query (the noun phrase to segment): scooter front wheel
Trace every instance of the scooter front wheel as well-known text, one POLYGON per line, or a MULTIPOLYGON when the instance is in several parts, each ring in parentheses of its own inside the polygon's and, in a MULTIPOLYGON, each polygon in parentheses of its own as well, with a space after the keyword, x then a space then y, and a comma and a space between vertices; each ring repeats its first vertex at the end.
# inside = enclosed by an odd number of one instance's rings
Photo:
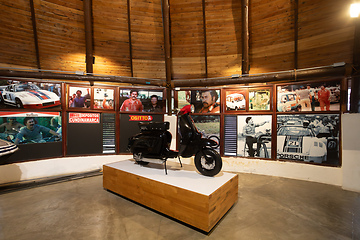
POLYGON ((216 151, 212 149, 203 149, 197 153, 194 160, 196 168, 202 175, 209 176, 214 176, 220 172, 222 168, 222 160, 220 154, 216 151))

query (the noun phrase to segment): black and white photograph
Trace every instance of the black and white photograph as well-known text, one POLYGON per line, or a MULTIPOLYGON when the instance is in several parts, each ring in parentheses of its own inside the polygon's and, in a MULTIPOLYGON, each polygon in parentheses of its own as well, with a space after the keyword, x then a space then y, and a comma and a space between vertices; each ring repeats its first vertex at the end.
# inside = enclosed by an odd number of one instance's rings
POLYGON ((310 111, 314 112, 323 111, 340 111, 340 81, 329 81, 325 82, 316 82, 277 86, 277 112, 299 112, 310 111))
POLYGON ((0 109, 16 108, 36 109, 61 108, 61 83, 50 83, 30 82, 18 81, 4 80, 0 80, 0 109))
POLYGON ((195 113, 220 113, 220 90, 209 89, 205 89, 203 90, 194 90, 178 91, 178 108, 180 109, 187 105, 192 105, 195 113))
POLYGON ((271 158, 271 137, 272 115, 243 115, 241 116, 237 116, 237 156, 248 157, 271 158))
POLYGON ((318 163, 320 164, 339 165, 339 114, 304 114, 300 115, 277 115, 277 159, 282 159, 318 163))

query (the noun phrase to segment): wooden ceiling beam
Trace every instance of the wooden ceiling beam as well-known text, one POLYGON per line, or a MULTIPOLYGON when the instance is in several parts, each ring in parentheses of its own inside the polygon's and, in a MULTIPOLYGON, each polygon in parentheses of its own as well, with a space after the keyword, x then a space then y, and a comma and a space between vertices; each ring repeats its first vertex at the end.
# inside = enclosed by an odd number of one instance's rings
POLYGON ((346 65, 337 67, 331 66, 322 67, 311 69, 293 70, 275 73, 250 75, 247 74, 243 76, 237 77, 224 77, 214 78, 192 79, 173 80, 174 87, 193 87, 216 86, 220 86, 238 84, 261 83, 271 82, 290 81, 317 80, 321 77, 327 77, 332 78, 341 77, 345 76, 345 70, 350 66, 346 65))
POLYGON ((207 38, 206 23, 206 19, 205 4, 205 0, 202 0, 203 19, 203 27, 204 43, 204 54, 205 62, 204 60, 205 66, 205 77, 208 78, 208 64, 207 47, 207 38))
POLYGON ((241 7, 242 11, 242 74, 249 74, 249 0, 242 0, 241 4, 243 5, 241 7))
POLYGON ((152 86, 165 87, 166 85, 165 80, 156 79, 138 78, 118 76, 104 76, 88 75, 68 74, 48 72, 23 71, 9 70, 4 70, 0 69, 0 77, 18 78, 51 79, 62 80, 66 80, 85 81, 92 82, 96 81, 103 82, 109 82, 120 83, 135 84, 152 86))
POLYGON ((94 61, 93 48, 94 48, 93 43, 93 35, 92 14, 92 1, 90 0, 83 0, 84 21, 85 33, 86 56, 86 72, 89 73, 93 73, 93 65, 94 61))
POLYGON ((39 50, 38 37, 37 32, 36 17, 35 13, 34 4, 33 0, 30 0, 30 8, 31 14, 32 26, 34 39, 34 43, 36 56, 37 68, 40 69, 41 69, 40 57, 39 50))

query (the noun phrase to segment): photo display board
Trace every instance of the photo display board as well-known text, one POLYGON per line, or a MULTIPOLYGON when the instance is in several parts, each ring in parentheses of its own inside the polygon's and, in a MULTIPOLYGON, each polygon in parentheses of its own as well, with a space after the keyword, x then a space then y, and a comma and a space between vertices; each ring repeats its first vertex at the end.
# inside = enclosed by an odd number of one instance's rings
POLYGON ((69 86, 68 89, 68 107, 71 108, 86 108, 90 109, 91 105, 91 87, 77 86, 69 86))
POLYGON ((311 162, 323 164, 336 165, 340 165, 339 152, 339 142, 340 120, 339 114, 301 114, 297 115, 277 115, 277 159, 282 159, 298 161, 311 162))
POLYGON ((225 90, 225 106, 226 112, 237 111, 244 111, 246 110, 247 102, 247 89, 234 89, 232 90, 225 90))
POLYGON ((272 157, 271 153, 272 135, 271 137, 272 121, 272 115, 239 115, 237 116, 225 116, 225 127, 224 131, 225 143, 225 155, 234 156, 247 157, 268 158, 272 157))
POLYGON ((105 109, 114 110, 114 105, 115 107, 114 100, 114 94, 115 90, 114 89, 104 88, 95 87, 94 90, 94 95, 93 108, 96 109, 105 109))
POLYGON ((177 92, 178 96, 178 108, 180 109, 184 107, 184 106, 191 105, 194 109, 194 113, 204 113, 202 114, 209 113, 207 114, 219 113, 221 112, 220 95, 220 90, 208 89, 205 89, 201 90, 181 90, 177 92))
POLYGON ((271 110, 271 89, 269 88, 263 88, 259 89, 249 89, 249 109, 250 111, 263 110, 271 110))
POLYGON ((22 81, 2 80, 0 83, 0 109, 10 109, 14 108, 25 109, 61 109, 61 83, 52 83, 30 82, 22 81))
POLYGON ((61 136, 62 132, 61 121, 61 117, 59 112, 0 112, 0 138, 17 144, 33 144, 51 142, 57 142, 62 141, 61 136))
POLYGON ((164 96, 164 90, 155 90, 135 89, 120 89, 120 112, 138 112, 161 113, 165 113, 165 106, 166 102, 164 96))
POLYGON ((305 112, 334 111, 340 111, 340 81, 327 81, 323 82, 319 82, 303 83, 277 86, 277 112, 305 112))

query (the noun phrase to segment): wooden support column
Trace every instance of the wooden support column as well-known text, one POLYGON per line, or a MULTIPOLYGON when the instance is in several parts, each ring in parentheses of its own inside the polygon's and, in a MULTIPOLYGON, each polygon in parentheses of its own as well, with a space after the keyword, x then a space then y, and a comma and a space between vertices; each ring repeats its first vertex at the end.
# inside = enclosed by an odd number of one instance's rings
POLYGON ((166 72, 166 76, 167 98, 167 104, 168 114, 171 115, 171 105, 172 95, 171 97, 172 89, 172 81, 171 83, 172 78, 171 57, 170 35, 170 13, 169 4, 168 0, 162 0, 162 18, 163 22, 164 40, 165 60, 166 72))
POLYGON ((132 50, 132 46, 131 29, 131 21, 130 4, 130 0, 127 0, 127 6, 128 20, 127 18, 128 22, 128 30, 129 46, 130 63, 131 77, 133 77, 134 76, 133 71, 132 50))
POLYGON ((202 0, 203 16, 203 27, 204 43, 204 53, 205 57, 204 55, 205 61, 205 77, 208 78, 208 67, 207 60, 208 62, 207 51, 207 38, 206 34, 207 36, 206 29, 206 22, 205 5, 205 0, 202 0))
POLYGON ((93 45, 92 16, 92 1, 90 0, 83 0, 84 16, 85 34, 86 54, 86 73, 93 73, 93 45))
POLYGON ((242 0, 242 74, 249 74, 249 0, 242 0))
POLYGON ((30 4, 31 16, 33 32, 34 39, 35 51, 36 55, 37 67, 39 69, 41 69, 40 58, 39 49, 38 40, 37 31, 36 18, 35 13, 34 4, 33 0, 30 0, 30 4))
POLYGON ((294 69, 298 69, 298 0, 294 0, 294 69))
POLYGON ((354 18, 355 26, 354 44, 353 55, 353 65, 354 67, 351 80, 351 85, 350 106, 350 112, 356 113, 360 112, 359 109, 360 104, 359 103, 359 99, 360 83, 359 85, 360 77, 360 19, 356 18, 355 20, 354 18))

